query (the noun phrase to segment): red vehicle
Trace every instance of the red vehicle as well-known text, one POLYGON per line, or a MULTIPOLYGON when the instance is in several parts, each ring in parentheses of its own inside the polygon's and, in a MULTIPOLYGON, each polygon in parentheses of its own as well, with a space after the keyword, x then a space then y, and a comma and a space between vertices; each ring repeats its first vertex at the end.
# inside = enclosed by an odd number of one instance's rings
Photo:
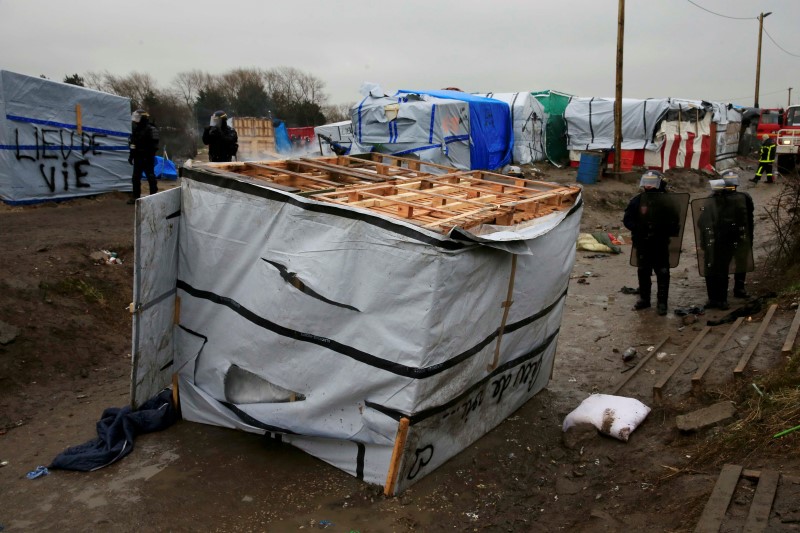
POLYGON ((784 113, 782 123, 777 132, 776 145, 777 143, 776 154, 779 157, 789 155, 794 155, 796 160, 800 152, 800 105, 794 105, 788 107, 784 113))
POLYGON ((769 135, 777 142, 777 133, 783 125, 784 119, 784 109, 773 108, 775 109, 761 109, 761 112, 757 126, 757 136, 760 141, 765 133, 769 135))

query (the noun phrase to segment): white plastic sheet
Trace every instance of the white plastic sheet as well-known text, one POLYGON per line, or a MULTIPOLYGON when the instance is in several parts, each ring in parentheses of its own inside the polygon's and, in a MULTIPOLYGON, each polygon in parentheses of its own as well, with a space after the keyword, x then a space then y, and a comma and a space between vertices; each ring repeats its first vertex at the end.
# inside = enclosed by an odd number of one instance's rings
POLYGON ((130 133, 130 104, 128 99, 84 88, 6 71, 0 71, 0 198, 9 203, 26 203, 98 194, 111 191, 131 191, 131 168, 128 164, 128 137, 130 133), (78 132, 79 115, 81 128, 78 132))
POLYGON ((498 231, 486 225, 474 233, 458 231, 447 237, 396 219, 281 192, 250 182, 194 172, 182 179, 177 290, 182 304, 173 342, 183 416, 189 420, 270 435, 293 444, 368 482, 385 483, 400 419, 410 420, 405 448, 400 449, 398 479, 392 490, 399 492, 469 445, 512 413, 547 384, 553 362, 581 213, 581 201, 571 209, 498 231), (513 267, 515 272, 509 316, 500 330, 513 267))

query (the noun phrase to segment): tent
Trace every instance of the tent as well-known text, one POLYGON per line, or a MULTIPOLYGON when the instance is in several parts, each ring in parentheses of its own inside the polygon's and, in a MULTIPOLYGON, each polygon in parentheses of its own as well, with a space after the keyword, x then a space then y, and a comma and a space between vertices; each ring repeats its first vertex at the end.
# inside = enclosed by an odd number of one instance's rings
POLYGON ((98 91, 2 70, 0 74, 0 199, 11 205, 65 199, 114 191, 131 191, 131 168, 127 161, 130 130, 130 103, 128 99, 98 91))
POLYGON ((513 133, 509 107, 502 102, 455 91, 416 91, 400 90, 395 97, 368 95, 351 110, 355 142, 360 148, 367 147, 386 153, 405 156, 413 154, 422 160, 463 169, 479 169, 494 170, 510 163, 513 144, 513 133))
POLYGON ((566 123, 564 119, 564 113, 572 95, 551 90, 544 90, 530 93, 543 105, 545 116, 545 124, 544 145, 546 158, 557 167, 569 163, 569 153, 566 140, 566 123))
POLYGON ((480 171, 447 172, 441 177, 420 174, 420 161, 346 158, 356 166, 336 166, 337 157, 276 162, 267 167, 241 162, 184 168, 181 186, 137 201, 134 307, 132 395, 136 406, 174 379, 184 419, 261 434, 293 445, 365 481, 384 485, 388 495, 401 492, 486 433, 546 386, 551 374, 575 249, 582 208, 579 189, 540 182, 535 190, 519 179, 494 174, 488 182, 480 171), (519 223, 494 223, 443 232, 430 229, 425 211, 466 210, 493 218, 499 207, 486 208, 477 201, 441 201, 471 188, 475 200, 488 192, 496 205, 505 196, 519 213, 535 217, 519 223), (365 186, 342 180, 347 186, 333 193, 328 182, 355 178, 365 176, 365 186), (520 200, 541 194, 541 203, 520 200), (385 210, 386 202, 396 202, 396 210, 385 210), (406 198, 416 196, 413 211, 406 198), (252 174, 235 177, 236 169, 252 174), (322 201, 336 195, 344 200, 322 201))
POLYGON ((543 106, 529 92, 521 93, 494 93, 478 94, 478 96, 499 100, 509 105, 514 133, 514 140, 512 156, 512 162, 516 164, 527 164, 544 159, 544 124, 545 116, 543 106))
MULTIPOLYGON (((735 154, 733 145, 737 145, 741 120, 740 114, 730 106, 699 100, 690 100, 674 98, 650 99, 623 99, 622 110, 622 154, 629 152, 632 164, 665 171, 671 168, 711 169, 718 165, 727 168, 735 154)), ((568 145, 571 160, 575 165, 579 161, 581 152, 588 150, 614 150, 614 98, 587 98, 572 97, 565 111, 568 145)))

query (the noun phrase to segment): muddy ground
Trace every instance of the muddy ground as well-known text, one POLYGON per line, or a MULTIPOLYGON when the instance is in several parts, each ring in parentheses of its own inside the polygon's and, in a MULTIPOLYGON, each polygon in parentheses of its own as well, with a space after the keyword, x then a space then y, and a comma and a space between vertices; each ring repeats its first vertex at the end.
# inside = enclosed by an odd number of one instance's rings
MULTIPOLYGON (((578 252, 564 315, 553 378, 548 387, 498 427, 397 498, 384 498, 381 488, 364 483, 296 449, 251 434, 181 421, 164 432, 139 436, 131 456, 93 474, 56 471, 31 481, 25 473, 48 463, 60 450, 95 437, 94 426, 104 408, 127 403, 130 375, 130 314, 133 256, 133 208, 120 193, 35 207, 0 207, 0 320, 18 329, 14 341, 0 347, 0 460, 9 463, 0 469, 0 531, 295 531, 299 529, 370 532, 377 531, 692 531, 720 471, 713 460, 698 465, 691 458, 718 428, 685 435, 675 430, 675 416, 725 397, 732 387, 732 368, 757 328, 760 315, 737 330, 734 346, 723 351, 709 372, 705 394, 691 396, 690 377, 728 326, 717 326, 666 387, 663 407, 653 403, 652 386, 697 335, 705 319, 721 317, 722 311, 709 311, 700 323, 686 325, 674 314, 659 318, 654 310, 630 311, 636 297, 619 292, 623 286, 636 287, 636 270, 628 265, 630 245, 618 256, 578 252), (589 433, 572 443, 562 440, 563 417, 592 392, 607 392, 627 371, 620 352, 636 346, 641 356, 668 335, 665 361, 650 360, 619 394, 644 400, 654 410, 627 443, 589 433), (111 266, 91 258, 99 249, 116 251, 124 264, 111 266)), ((637 176, 630 174, 585 187, 582 231, 605 230, 631 241, 621 225, 622 211, 637 187, 637 176)), ((705 286, 697 271, 693 235, 688 224, 681 263, 672 273, 670 308, 705 303, 705 286)), ((781 364, 780 349, 794 314, 783 301, 746 371, 747 379, 781 364)), ((741 465, 756 470, 770 468, 796 475, 800 470, 797 435, 739 458, 741 465)), ((784 480, 773 508, 770 531, 800 531, 800 485, 784 480)), ((740 531, 756 484, 743 479, 722 530, 740 531)), ((780 188, 763 185, 749 189, 757 206, 757 242, 766 243, 770 225, 763 209, 780 188)), ((698 196, 707 195, 707 176, 694 172, 670 173, 674 187, 698 196)), ((537 164, 543 179, 574 184, 576 171, 537 164)), ((759 274, 750 277, 749 292, 760 293, 759 274)), ((743 160, 745 178, 752 176, 752 164, 743 160)), ((762 263, 766 252, 761 245, 755 250, 762 263)))

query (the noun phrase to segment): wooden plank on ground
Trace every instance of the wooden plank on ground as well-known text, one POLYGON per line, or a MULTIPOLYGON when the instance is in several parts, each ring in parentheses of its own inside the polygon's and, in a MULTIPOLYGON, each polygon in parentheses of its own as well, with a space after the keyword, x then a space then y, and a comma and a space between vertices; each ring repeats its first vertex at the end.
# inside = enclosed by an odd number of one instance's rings
POLYGON ((705 373, 719 353, 724 349, 733 334, 742 323, 745 317, 739 317, 731 326, 721 340, 708 355, 702 365, 692 377, 692 388, 694 393, 698 393, 702 391, 702 381, 705 373))
POLYGON ((677 370, 685 361, 702 341, 711 329, 709 325, 703 328, 682 355, 675 361, 666 374, 662 376, 654 386, 653 389, 654 401, 657 403, 661 403, 663 389, 668 381, 677 370))
POLYGON ((774 313, 777 308, 777 304, 772 304, 768 310, 758 329, 756 334, 751 341, 734 370, 734 377, 741 377, 745 368, 762 337, 774 313))
POLYGON ((695 533, 717 533, 719 530, 736 487, 743 466, 735 465, 725 465, 722 470, 695 529, 695 533))
POLYGON ((648 360, 660 350, 669 339, 669 335, 664 339, 636 365, 632 370, 628 371, 627 375, 620 380, 608 394, 616 395, 629 380, 645 365, 648 360))
POLYGON ((792 351, 798 332, 800 328, 800 307, 799 305, 791 325, 784 344, 782 348, 782 355, 788 355, 792 351))
POLYGON ((751 503, 748 516, 743 529, 743 533, 759 533, 765 531, 767 527, 780 476, 780 472, 765 470, 761 472, 754 497, 751 503))

